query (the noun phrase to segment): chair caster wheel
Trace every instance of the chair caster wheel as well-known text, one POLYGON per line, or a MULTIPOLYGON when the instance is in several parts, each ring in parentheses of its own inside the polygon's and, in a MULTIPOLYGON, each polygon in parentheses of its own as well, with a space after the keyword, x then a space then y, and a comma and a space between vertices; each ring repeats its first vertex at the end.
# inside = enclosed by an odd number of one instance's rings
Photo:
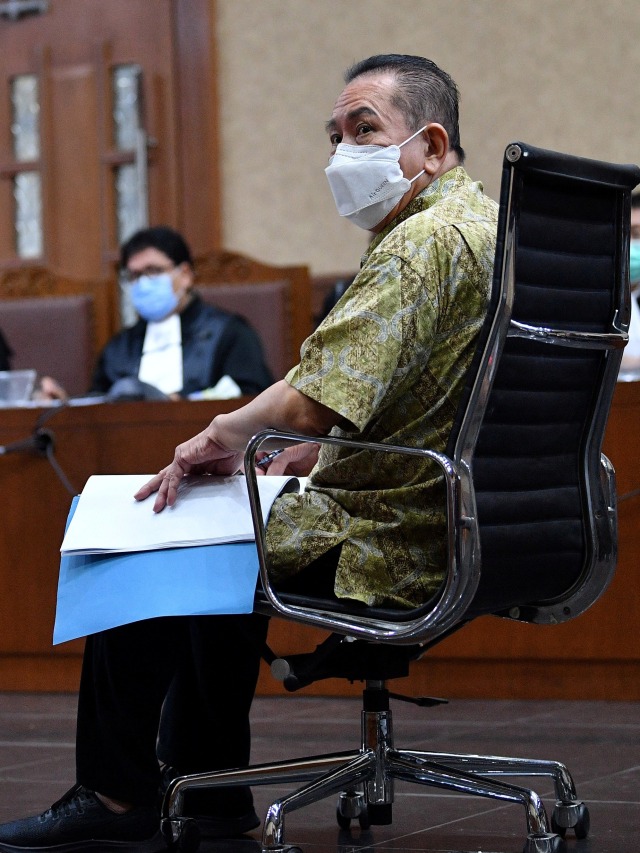
POLYGON ((198 850, 200 843, 200 832, 196 821, 192 818, 175 818, 173 819, 164 819, 161 824, 161 831, 169 850, 178 851, 181 853, 194 853, 198 850))
POLYGON ((528 836, 522 853, 561 853, 567 849, 563 838, 554 833, 533 833, 528 836))
MULTIPOLYGON (((338 825, 342 830, 349 830, 351 825, 352 818, 344 815, 340 811, 339 806, 336 810, 336 817, 338 825)), ((365 831, 370 829, 370 823, 366 806, 364 808, 357 817, 361 829, 365 831)))
POLYGON ((371 824, 369 818, 367 806, 363 793, 353 790, 348 790, 340 793, 336 808, 336 818, 339 827, 344 830, 349 830, 351 824, 351 820, 357 818, 360 826, 362 830, 368 830, 371 824))
POLYGON ((343 815, 340 810, 339 805, 336 809, 336 818, 339 828, 343 830, 349 830, 351 823, 351 817, 343 815))
POLYGON ((588 808, 583 802, 578 802, 566 804, 561 802, 557 802, 552 813, 551 824, 552 830, 562 837, 565 837, 567 829, 573 829, 576 838, 580 840, 587 838, 590 828, 590 816, 588 808))
POLYGON ((360 827, 364 832, 370 829, 371 824, 369 818, 368 811, 365 807, 365 810, 360 814, 358 818, 360 827))

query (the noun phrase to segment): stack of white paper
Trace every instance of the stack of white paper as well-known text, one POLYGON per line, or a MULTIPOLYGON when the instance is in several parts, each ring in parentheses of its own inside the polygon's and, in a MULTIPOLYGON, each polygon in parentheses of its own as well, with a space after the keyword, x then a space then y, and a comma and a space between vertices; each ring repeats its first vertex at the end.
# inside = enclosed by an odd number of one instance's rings
MULTIPOLYGON (((142 502, 135 501, 132 495, 154 475, 98 475, 90 477, 82 492, 61 547, 61 553, 76 555, 127 552, 251 541, 255 539, 245 477, 240 475, 226 477, 210 476, 188 476, 181 481, 176 505, 159 513, 153 513, 153 496, 142 502)), ((285 491, 299 491, 300 481, 293 477, 263 476, 257 479, 263 518, 265 522, 274 499, 285 491)))

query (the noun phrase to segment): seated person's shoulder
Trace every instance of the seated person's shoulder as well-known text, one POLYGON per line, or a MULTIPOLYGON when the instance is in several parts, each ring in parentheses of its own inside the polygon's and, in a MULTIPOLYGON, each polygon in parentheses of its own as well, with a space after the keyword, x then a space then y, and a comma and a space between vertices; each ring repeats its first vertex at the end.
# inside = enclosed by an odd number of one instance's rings
POLYGON ((101 352, 100 356, 107 359, 115 357, 118 354, 129 351, 131 347, 141 346, 144 339, 144 332, 146 325, 145 321, 139 319, 132 325, 127 326, 114 333, 104 346, 101 352))
POLYGON ((475 252, 485 247, 494 249, 499 207, 494 200, 480 192, 478 199, 464 188, 462 192, 441 199, 434 205, 418 211, 401 222, 374 247, 369 260, 378 264, 388 254, 410 263, 420 260, 426 248, 442 246, 452 251, 462 243, 470 247, 475 252))
POLYGON ((218 306, 212 303, 201 300, 199 302, 197 315, 195 319, 195 324, 199 327, 213 326, 219 328, 226 336, 233 335, 247 336, 258 335, 246 318, 239 314, 234 313, 218 306))

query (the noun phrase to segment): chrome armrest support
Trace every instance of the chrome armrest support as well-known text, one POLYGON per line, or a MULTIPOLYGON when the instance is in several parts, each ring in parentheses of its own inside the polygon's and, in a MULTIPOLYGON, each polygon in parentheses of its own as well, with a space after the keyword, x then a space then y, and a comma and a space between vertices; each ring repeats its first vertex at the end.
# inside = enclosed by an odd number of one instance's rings
POLYGON ((628 334, 624 331, 608 333, 582 332, 535 326, 519 322, 511 319, 507 337, 512 337, 543 341, 547 343, 584 348, 605 349, 623 349, 628 342, 628 334))
POLYGON ((269 603, 268 610, 288 619, 357 638, 401 644, 413 644, 429 640, 439 635, 458 622, 472 601, 479 581, 479 546, 475 511, 469 513, 462 496, 469 489, 461 489, 460 472, 449 458, 444 454, 424 449, 358 441, 333 437, 312 437, 269 429, 261 431, 249 441, 245 454, 245 472, 256 537, 262 587, 269 603), (367 615, 366 610, 361 614, 347 614, 291 604, 283 601, 271 584, 268 572, 268 556, 255 471, 255 454, 267 439, 271 445, 287 446, 297 442, 309 442, 331 444, 386 453, 397 453, 431 458, 439 465, 443 473, 446 490, 446 507, 448 558, 445 580, 436 598, 426 606, 415 610, 416 617, 401 621, 388 621, 367 615))

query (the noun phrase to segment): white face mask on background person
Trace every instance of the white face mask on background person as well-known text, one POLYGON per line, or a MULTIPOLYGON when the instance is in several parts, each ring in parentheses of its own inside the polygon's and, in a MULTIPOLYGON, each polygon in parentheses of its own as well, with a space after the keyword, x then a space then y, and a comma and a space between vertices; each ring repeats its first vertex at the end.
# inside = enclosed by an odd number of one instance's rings
POLYGON ((410 180, 405 178, 399 164, 400 148, 421 133, 428 126, 425 125, 399 145, 351 145, 339 142, 325 171, 339 214, 365 230, 369 230, 382 221, 425 170, 421 171, 410 180))

